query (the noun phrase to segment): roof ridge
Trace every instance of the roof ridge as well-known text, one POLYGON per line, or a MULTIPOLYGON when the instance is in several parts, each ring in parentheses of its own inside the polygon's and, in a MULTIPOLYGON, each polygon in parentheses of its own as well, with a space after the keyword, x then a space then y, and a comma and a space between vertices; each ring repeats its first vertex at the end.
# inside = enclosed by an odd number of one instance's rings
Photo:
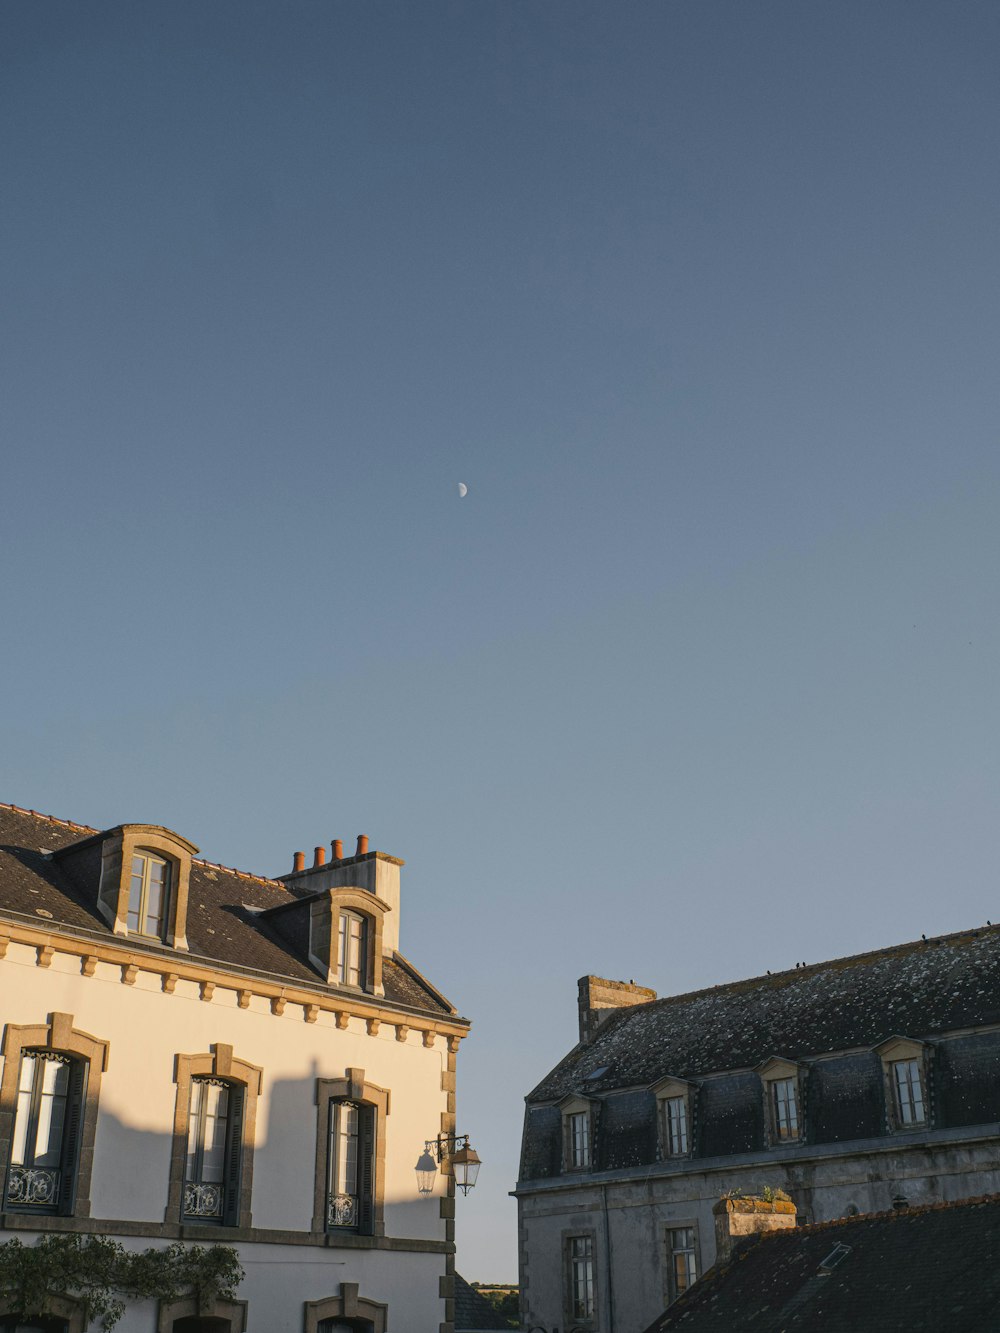
MULTIPOLYGON (((104 831, 87 825, 71 821, 6 802, 0 802, 0 808, 23 814, 91 835, 98 834, 104 831)), ((270 885, 281 890, 285 893, 289 893, 287 886, 277 879, 256 874, 194 856, 191 863, 232 874, 239 877, 270 885)))
MULTIPOLYGON (((758 983, 770 984, 771 988, 788 978, 798 979, 808 975, 816 975, 835 967, 878 960, 965 938, 974 938, 981 934, 1000 934, 1000 923, 983 924, 937 936, 926 937, 852 955, 847 955, 781 971, 723 982, 696 990, 668 996, 630 1006, 624 1006, 607 1017, 604 1024, 610 1024, 616 1018, 629 1016, 651 1007, 664 1006, 751 987, 758 983)), ((603 1033, 599 1031, 594 1038, 595 1043, 603 1033)))
POLYGON ((21 813, 69 828, 92 834, 102 832, 90 826, 66 820, 31 809, 21 807, 13 803, 0 802, 0 809, 6 809, 17 813, 21 813))
POLYGON ((782 1235, 816 1234, 839 1227, 876 1220, 894 1221, 909 1217, 962 1208, 992 1204, 1000 1205, 1000 1193, 991 1193, 955 1200, 948 1200, 884 1210, 871 1213, 860 1213, 847 1217, 836 1218, 791 1229, 778 1229, 761 1234, 766 1238, 782 1235))

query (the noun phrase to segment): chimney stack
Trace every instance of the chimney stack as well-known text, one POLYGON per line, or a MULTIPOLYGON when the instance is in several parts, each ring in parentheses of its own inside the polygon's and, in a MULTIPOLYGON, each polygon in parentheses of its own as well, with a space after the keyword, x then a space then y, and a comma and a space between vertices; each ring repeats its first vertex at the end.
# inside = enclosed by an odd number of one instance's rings
POLYGON ((591 1041, 602 1022, 616 1009, 650 1002, 657 998, 656 991, 630 983, 609 980, 592 975, 579 978, 578 985, 579 1039, 582 1044, 591 1041))
POLYGON ((314 848, 314 857, 313 868, 322 867, 326 861, 326 847, 321 845, 314 848))
POLYGON ((716 1265, 721 1266, 729 1261, 743 1242, 752 1237, 757 1238, 763 1233, 796 1227, 796 1206, 787 1196, 767 1199, 755 1196, 723 1196, 713 1207, 716 1235, 716 1265))
POLYGON ((331 844, 332 856, 332 861, 340 861, 343 857, 343 844, 341 839, 334 839, 331 844))
POLYGON ((368 848, 369 840, 367 835, 358 835, 357 844, 357 856, 363 856, 368 854, 368 848))
POLYGON ((302 851, 296 851, 293 856, 293 873, 298 873, 304 870, 305 864, 305 853, 302 851))

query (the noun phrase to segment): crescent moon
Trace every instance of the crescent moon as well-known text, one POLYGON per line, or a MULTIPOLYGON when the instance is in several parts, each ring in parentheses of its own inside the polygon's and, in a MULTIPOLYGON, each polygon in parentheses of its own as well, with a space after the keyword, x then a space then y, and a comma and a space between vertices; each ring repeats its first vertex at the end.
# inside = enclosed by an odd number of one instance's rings
POLYGON ((461 498, 463 498, 467 495, 468 491, 468 486, 464 483, 460 482, 458 485, 458 493, 461 498))

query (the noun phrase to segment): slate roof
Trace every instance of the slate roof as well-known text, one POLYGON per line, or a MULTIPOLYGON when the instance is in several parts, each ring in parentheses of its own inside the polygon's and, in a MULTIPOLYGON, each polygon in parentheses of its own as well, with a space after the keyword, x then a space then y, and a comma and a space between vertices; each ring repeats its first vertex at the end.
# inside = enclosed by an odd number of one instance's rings
POLYGON ((493 1330, 505 1330, 510 1333, 512 1325, 498 1314, 490 1303, 463 1278, 455 1273, 455 1316, 453 1323, 456 1333, 488 1333, 493 1330))
POLYGON ((825 1333, 877 1333, 905 1329, 909 1333, 977 1333, 1000 1326, 1000 1195, 960 1202, 858 1217, 808 1227, 767 1233, 738 1251, 731 1263, 710 1271, 651 1325, 646 1333, 788 1333, 819 1328, 825 1333), (827 1274, 819 1270, 838 1244, 850 1249, 827 1274))
POLYGON ((871 1047, 892 1036, 931 1037, 939 1033, 1000 1023, 1000 926, 984 927, 641 1004, 610 1015, 590 1044, 576 1047, 528 1094, 528 1103, 555 1101, 572 1092, 595 1093, 614 1088, 645 1086, 666 1075, 692 1079, 714 1072, 753 1068, 774 1054, 797 1060, 829 1052, 871 1047), (587 1074, 607 1066, 601 1077, 588 1081, 587 1074))
MULTIPOLYGON (((278 980, 307 985, 336 993, 266 920, 259 919, 257 912, 295 901, 295 896, 278 881, 195 859, 191 868, 187 925, 188 951, 182 956, 242 969, 278 980)), ((0 803, 0 916, 19 917, 37 927, 49 925, 116 939, 96 907, 96 884, 81 884, 63 864, 47 855, 93 837, 99 830, 0 803)), ((399 953, 383 961, 384 998, 378 996, 378 1003, 451 1018, 456 1012, 399 953)), ((174 957, 171 949, 130 939, 129 948, 174 957)))

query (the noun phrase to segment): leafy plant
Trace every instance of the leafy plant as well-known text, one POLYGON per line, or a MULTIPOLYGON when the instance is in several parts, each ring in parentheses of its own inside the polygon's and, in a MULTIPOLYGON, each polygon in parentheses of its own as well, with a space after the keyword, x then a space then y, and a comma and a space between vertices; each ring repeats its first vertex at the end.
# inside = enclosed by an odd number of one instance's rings
POLYGON ((177 1242, 161 1249, 134 1252, 103 1236, 60 1235, 43 1238, 28 1247, 16 1239, 0 1245, 0 1290, 7 1297, 12 1313, 23 1319, 42 1315, 52 1297, 69 1297, 80 1302, 86 1324, 99 1317, 104 1330, 112 1329, 124 1313, 127 1299, 173 1301, 183 1294, 192 1293, 201 1300, 232 1299, 244 1274, 234 1249, 227 1246, 185 1246, 177 1242))

